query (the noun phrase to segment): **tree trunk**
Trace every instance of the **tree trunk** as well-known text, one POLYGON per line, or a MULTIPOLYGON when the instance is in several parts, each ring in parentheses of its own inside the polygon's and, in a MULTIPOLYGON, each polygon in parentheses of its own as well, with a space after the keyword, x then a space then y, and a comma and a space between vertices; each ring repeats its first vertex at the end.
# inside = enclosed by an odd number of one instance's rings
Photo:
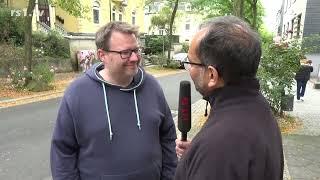
POLYGON ((252 27, 255 29, 257 29, 257 0, 253 0, 252 8, 253 10, 253 22, 252 27))
POLYGON ((244 0, 234 0, 233 3, 233 14, 238 17, 242 18, 244 17, 243 13, 244 15, 244 0))
POLYGON ((252 11, 252 17, 253 15, 252 19, 252 22, 248 21, 253 29, 257 30, 257 4, 258 0, 247 0, 248 4, 249 2, 250 7, 250 11, 252 11))
POLYGON ((178 7, 179 0, 176 0, 175 2, 174 9, 173 9, 170 21, 169 32, 169 45, 168 52, 167 65, 169 65, 171 56, 172 39, 173 26, 174 22, 174 21, 178 7))
POLYGON ((32 22, 33 12, 35 5, 35 0, 29 0, 28 6, 27 9, 27 13, 25 19, 25 43, 24 50, 25 54, 24 65, 25 66, 27 67, 29 72, 31 72, 32 68, 32 22))

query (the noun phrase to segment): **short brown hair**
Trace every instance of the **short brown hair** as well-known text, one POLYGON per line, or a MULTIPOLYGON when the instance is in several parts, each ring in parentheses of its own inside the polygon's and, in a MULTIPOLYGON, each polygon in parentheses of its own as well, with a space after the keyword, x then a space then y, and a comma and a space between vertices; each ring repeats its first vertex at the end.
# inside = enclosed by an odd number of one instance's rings
POLYGON ((112 32, 119 32, 129 34, 134 34, 137 38, 138 36, 138 27, 134 26, 131 25, 125 22, 114 21, 107 24, 100 28, 96 33, 95 37, 95 41, 97 48, 98 49, 109 50, 109 43, 112 32))

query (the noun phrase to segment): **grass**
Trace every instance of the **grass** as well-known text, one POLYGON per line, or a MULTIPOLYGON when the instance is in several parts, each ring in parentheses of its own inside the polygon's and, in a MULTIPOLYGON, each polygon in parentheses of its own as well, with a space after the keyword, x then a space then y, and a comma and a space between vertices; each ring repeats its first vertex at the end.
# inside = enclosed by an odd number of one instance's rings
POLYGON ((295 131, 301 127, 302 126, 302 122, 298 118, 288 115, 284 115, 284 117, 277 117, 278 122, 280 130, 281 130, 282 134, 289 134, 295 131))

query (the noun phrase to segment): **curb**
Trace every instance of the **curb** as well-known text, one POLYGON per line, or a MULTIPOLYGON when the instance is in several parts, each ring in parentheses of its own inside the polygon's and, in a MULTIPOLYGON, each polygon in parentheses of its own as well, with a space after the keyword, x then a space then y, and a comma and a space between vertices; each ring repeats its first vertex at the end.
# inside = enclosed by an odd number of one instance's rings
POLYGON ((63 91, 59 91, 55 92, 46 93, 30 96, 5 100, 0 101, 0 109, 8 108, 13 107, 19 105, 21 105, 36 102, 40 102, 45 100, 54 99, 52 98, 62 97, 64 92, 64 89, 63 91), (22 102, 18 104, 15 104, 19 102, 22 102), (42 98, 40 101, 39 98, 42 98))
POLYGON ((31 96, 29 96, 18 98, 4 100, 0 100, 0 103, 9 103, 17 101, 25 100, 30 99, 41 97, 48 96, 56 94, 62 93, 65 91, 58 91, 56 92, 48 93, 35 95, 31 96))

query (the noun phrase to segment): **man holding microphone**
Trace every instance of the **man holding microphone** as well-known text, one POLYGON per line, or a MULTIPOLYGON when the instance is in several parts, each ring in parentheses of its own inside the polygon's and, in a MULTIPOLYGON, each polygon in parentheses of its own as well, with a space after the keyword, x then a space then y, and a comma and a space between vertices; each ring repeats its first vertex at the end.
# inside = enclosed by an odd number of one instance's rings
POLYGON ((187 59, 184 63, 185 67, 189 72, 197 90, 210 102, 211 110, 208 119, 200 131, 191 142, 187 141, 176 140, 176 153, 180 159, 175 176, 175 180, 203 180, 207 179, 228 180, 278 180, 283 179, 283 151, 281 135, 277 122, 272 113, 268 103, 260 92, 259 80, 255 79, 261 55, 261 48, 260 39, 257 33, 252 30, 243 20, 233 16, 223 16, 211 20, 201 26, 199 31, 195 35, 191 43, 187 59))

